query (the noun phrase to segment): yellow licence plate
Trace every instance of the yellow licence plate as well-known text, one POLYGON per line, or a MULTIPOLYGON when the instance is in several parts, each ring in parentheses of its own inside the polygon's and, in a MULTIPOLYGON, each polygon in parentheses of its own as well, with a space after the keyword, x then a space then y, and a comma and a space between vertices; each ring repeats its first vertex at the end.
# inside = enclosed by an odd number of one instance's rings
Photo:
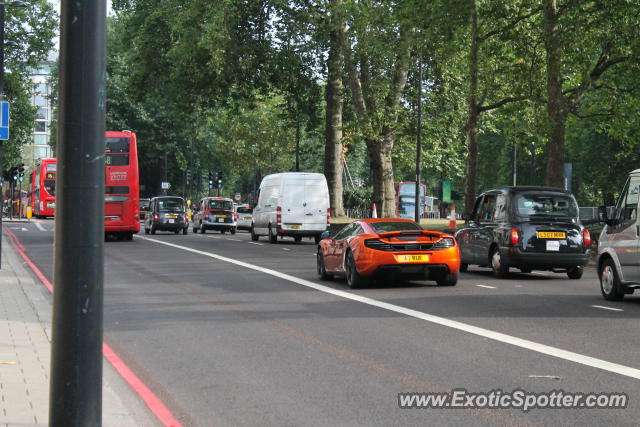
POLYGON ((246 220, 250 220, 253 218, 251 217, 245 217, 242 219, 246 220))
POLYGON ((217 218, 225 218, 228 216, 226 215, 216 215, 217 218))
POLYGON ((409 255, 395 255, 396 261, 400 263, 425 262, 429 262, 429 255, 425 254, 411 254, 409 255))
POLYGON ((302 227, 299 225, 293 225, 289 227, 292 229, 299 229, 302 227))
POLYGON ((566 239, 566 232, 543 232, 539 231, 538 233, 537 231, 537 237, 541 239, 566 239))
POLYGON ((174 219, 178 217, 175 215, 166 215, 166 218, 174 219))

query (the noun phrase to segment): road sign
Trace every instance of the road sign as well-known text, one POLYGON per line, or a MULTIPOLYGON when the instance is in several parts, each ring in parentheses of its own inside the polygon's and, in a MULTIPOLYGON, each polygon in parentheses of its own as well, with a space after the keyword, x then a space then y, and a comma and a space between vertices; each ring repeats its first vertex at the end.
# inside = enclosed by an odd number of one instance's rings
POLYGON ((0 104, 0 140, 9 140, 9 108, 10 104, 6 101, 2 101, 0 104))
POLYGON ((164 190, 170 189, 171 186, 169 182, 162 182, 161 184, 161 188, 164 190))

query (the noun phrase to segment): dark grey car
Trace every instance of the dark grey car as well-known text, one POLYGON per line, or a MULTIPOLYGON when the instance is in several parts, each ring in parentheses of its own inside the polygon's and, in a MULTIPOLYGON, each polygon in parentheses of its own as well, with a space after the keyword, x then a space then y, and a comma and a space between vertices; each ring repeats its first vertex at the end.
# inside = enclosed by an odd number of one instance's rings
POLYGON ((183 198, 174 196, 156 197, 151 199, 148 210, 144 223, 144 229, 146 234, 155 234, 157 230, 172 231, 177 234, 181 232, 186 235, 188 232, 188 219, 185 202, 183 198))
POLYGON ((581 224, 578 217, 578 206, 572 194, 558 188, 544 187, 506 187, 487 191, 479 196, 467 224, 455 234, 461 252, 461 271, 465 271, 469 265, 490 266, 498 277, 507 275, 510 267, 514 267, 525 273, 535 270, 548 270, 558 272, 566 272, 569 278, 578 279, 582 276, 584 267, 589 261, 590 234, 581 224))

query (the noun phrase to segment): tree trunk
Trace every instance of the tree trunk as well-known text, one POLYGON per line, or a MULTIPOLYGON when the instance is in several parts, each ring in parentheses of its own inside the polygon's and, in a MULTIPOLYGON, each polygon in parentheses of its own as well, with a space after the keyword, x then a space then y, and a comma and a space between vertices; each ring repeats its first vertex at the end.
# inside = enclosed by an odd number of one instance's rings
POLYGON ((547 148, 547 159, 545 183, 550 186, 563 187, 564 155, 564 146, 565 128, 567 116, 566 100, 562 92, 561 71, 561 42, 559 34, 557 0, 543 0, 544 8, 544 21, 545 45, 547 56, 547 109, 549 121, 549 136, 547 148))
POLYGON ((465 183, 465 212, 469 217, 472 212, 476 197, 478 149, 478 126, 479 112, 477 100, 478 74, 478 32, 476 4, 474 0, 472 7, 471 43, 470 48, 469 75, 469 80, 468 117, 466 125, 468 150, 466 182, 465 183))
POLYGON ((395 193, 393 167, 391 155, 393 144, 392 140, 388 139, 366 138, 365 141, 367 146, 370 159, 373 178, 373 199, 376 205, 377 211, 379 217, 392 218, 396 217, 395 206, 395 193))
POLYGON ((327 64, 328 76, 326 88, 326 115, 324 172, 328 183, 331 211, 332 216, 336 217, 345 215, 343 204, 343 188, 342 139, 342 124, 343 94, 342 71, 343 62, 342 55, 342 39, 341 35, 343 23, 338 9, 342 0, 332 0, 331 4, 333 12, 331 19, 332 28, 330 32, 330 39, 329 54, 327 64))

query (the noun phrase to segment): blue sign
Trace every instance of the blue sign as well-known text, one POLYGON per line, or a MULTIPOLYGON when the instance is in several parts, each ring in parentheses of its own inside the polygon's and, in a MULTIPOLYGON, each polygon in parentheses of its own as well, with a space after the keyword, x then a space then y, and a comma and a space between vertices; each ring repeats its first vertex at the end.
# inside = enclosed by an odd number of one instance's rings
POLYGON ((9 140, 9 108, 10 104, 6 101, 2 101, 0 104, 0 140, 9 140))

